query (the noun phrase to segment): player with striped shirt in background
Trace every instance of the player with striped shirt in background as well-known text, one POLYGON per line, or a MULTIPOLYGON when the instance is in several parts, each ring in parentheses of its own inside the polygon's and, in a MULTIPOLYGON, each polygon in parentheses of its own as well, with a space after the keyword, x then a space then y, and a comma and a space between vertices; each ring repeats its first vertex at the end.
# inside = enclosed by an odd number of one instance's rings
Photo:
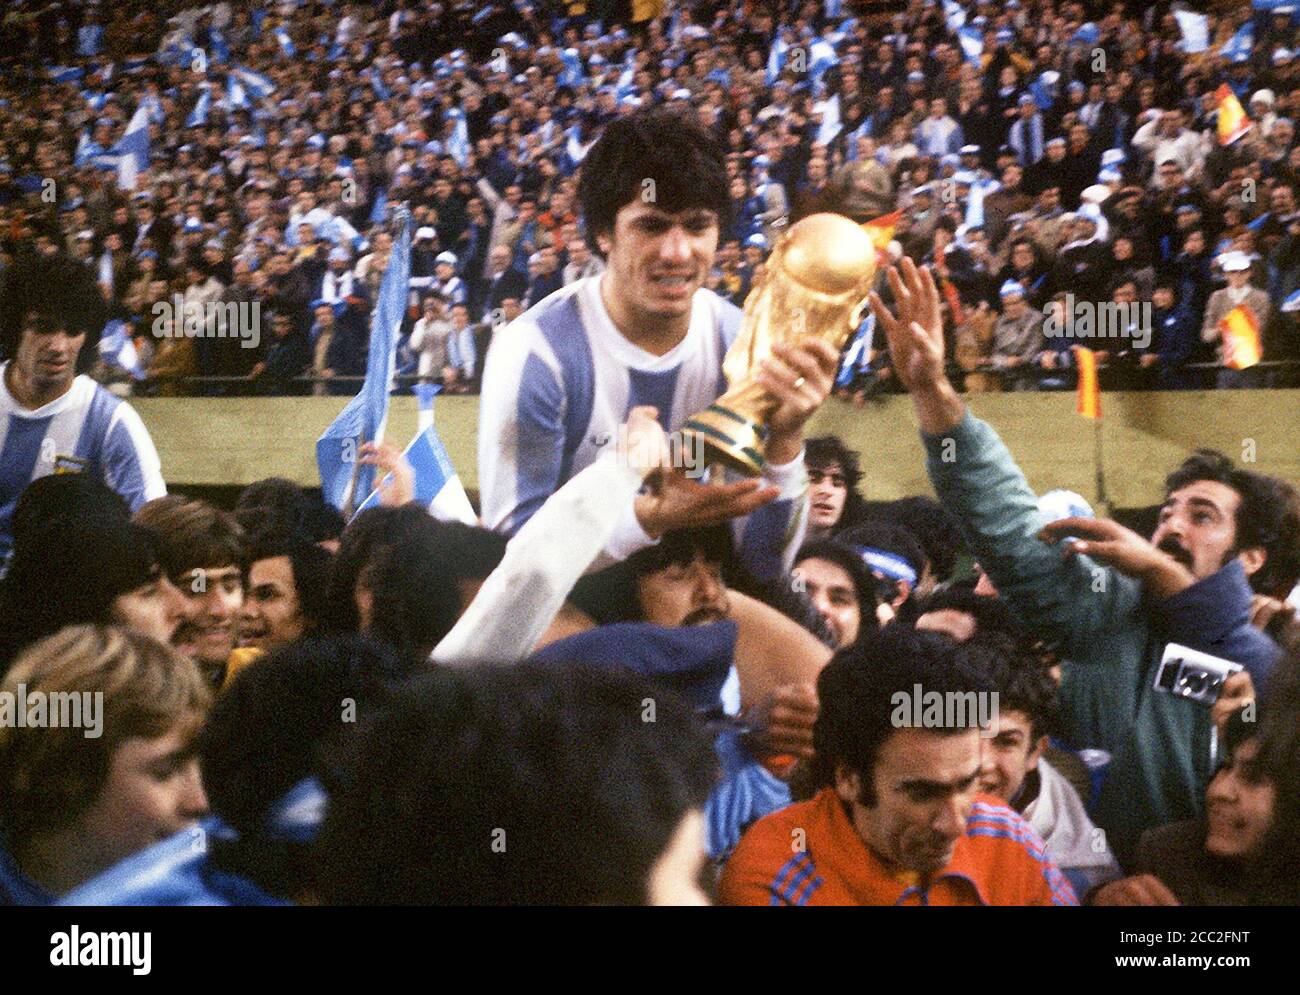
MULTIPOLYGON (((730 210, 725 159, 713 140, 693 117, 649 109, 611 121, 584 160, 578 188, 588 243, 608 264, 605 273, 583 278, 548 296, 495 334, 486 362, 480 411, 479 470, 484 523, 513 535, 562 484, 593 461, 611 444, 631 407, 652 405, 665 429, 672 433, 726 390, 722 358, 739 331, 742 311, 704 287, 730 210)), ((831 346, 812 338, 793 348, 778 347, 757 380, 779 403, 769 422, 764 479, 706 483, 680 472, 665 474, 656 489, 638 495, 625 512, 598 565, 622 559, 674 529, 736 521, 737 548, 746 567, 759 578, 774 577, 788 569, 807 525, 807 479, 803 464, 803 426, 830 393, 838 359, 831 346)))
POLYGON ((138 413, 82 372, 93 364, 106 310, 91 273, 73 259, 32 255, 19 258, 4 275, 0 291, 0 423, 0 563, 7 563, 12 544, 11 523, 17 498, 32 480, 57 472, 87 472, 97 474, 134 509, 166 492, 157 451, 138 413))

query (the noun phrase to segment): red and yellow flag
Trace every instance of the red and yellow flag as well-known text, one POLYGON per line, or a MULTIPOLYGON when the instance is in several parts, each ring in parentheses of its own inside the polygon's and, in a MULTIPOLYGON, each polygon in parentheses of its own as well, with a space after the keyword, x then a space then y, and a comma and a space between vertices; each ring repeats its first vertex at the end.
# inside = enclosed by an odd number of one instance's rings
POLYGON ((888 246, 894 235, 896 227, 902 216, 902 209, 889 214, 873 219, 862 224, 862 228, 867 233, 876 249, 878 262, 882 266, 887 265, 889 261, 887 252, 888 246))
POLYGON ((1096 357, 1093 350, 1077 346, 1075 351, 1078 375, 1077 413, 1086 418, 1099 420, 1102 416, 1096 357))
POLYGON ((1243 303, 1233 308, 1220 322, 1219 327, 1222 336, 1224 365, 1235 370, 1243 370, 1260 362, 1262 353, 1260 339, 1259 321, 1253 311, 1247 304, 1243 303))
POLYGON ((1236 96, 1227 84, 1222 84, 1215 93, 1218 108, 1217 131, 1220 146, 1227 146, 1238 140, 1250 130, 1252 123, 1246 114, 1236 96))

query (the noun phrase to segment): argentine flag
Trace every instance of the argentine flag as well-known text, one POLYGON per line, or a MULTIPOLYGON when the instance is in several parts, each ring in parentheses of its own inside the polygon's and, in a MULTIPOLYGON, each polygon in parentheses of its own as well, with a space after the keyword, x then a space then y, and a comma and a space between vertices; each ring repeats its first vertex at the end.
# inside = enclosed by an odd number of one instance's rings
POLYGON ((831 42, 822 37, 811 45, 809 54, 810 58, 809 75, 814 83, 818 83, 829 69, 840 62, 839 56, 831 42))
POLYGON ((466 118, 462 108, 454 107, 447 112, 446 118, 454 122, 447 140, 447 151, 462 168, 467 167, 470 153, 470 145, 466 118))
POLYGON ((257 73, 243 66, 237 66, 232 73, 253 97, 260 100, 269 96, 275 91, 275 87, 269 78, 262 74, 257 73))
POLYGON ((765 76, 765 84, 770 87, 778 78, 783 67, 789 46, 780 33, 778 33, 769 52, 765 76))
POLYGON ((100 356, 109 364, 125 371, 135 380, 145 380, 146 373, 140 362, 138 353, 133 341, 127 332, 127 324, 118 318, 107 323, 102 333, 99 344, 100 356))
POLYGON ((150 156, 150 146, 148 126, 148 108, 142 103, 135 111, 122 137, 111 151, 117 158, 118 187, 124 190, 134 190, 138 174, 148 169, 150 156))
POLYGON ((284 56, 291 59, 296 57, 296 47, 293 43, 287 31, 283 26, 278 26, 274 32, 274 36, 280 47, 284 56))
POLYGON ((189 128, 206 126, 211 100, 209 89, 204 89, 198 98, 194 107, 185 121, 185 127, 189 128))
POLYGON ((983 51, 983 42, 981 34, 977 28, 970 26, 962 26, 957 33, 963 54, 967 61, 976 65, 980 64, 983 51))
MULTIPOLYGON (((415 437, 403 452, 414 473, 415 501, 425 507, 434 517, 444 521, 457 521, 469 525, 479 524, 462 483, 450 460, 445 447, 434 425, 433 414, 433 399, 440 390, 438 385, 421 383, 415 386, 419 409, 418 431, 415 437)), ((376 487, 357 512, 379 505, 379 492, 376 487)))
POLYGON ((1184 53, 1193 54, 1205 51, 1209 46, 1208 17, 1204 14, 1176 9, 1173 13, 1183 37, 1184 47, 1184 53))
POLYGON ((857 374, 869 365, 870 352, 873 347, 875 319, 874 313, 868 311, 860 323, 843 355, 835 383, 836 387, 849 387, 857 374))
POLYGON ((230 54, 228 44, 222 33, 219 29, 213 28, 209 31, 209 39, 212 50, 212 58, 214 62, 223 63, 229 62, 230 58, 230 54))
POLYGON ((402 211, 399 216, 401 230, 382 278, 377 304, 371 316, 370 340, 365 379, 360 391, 325 431, 315 446, 324 499, 340 511, 353 507, 356 499, 374 490, 375 468, 358 462, 361 444, 383 440, 399 330, 404 315, 410 270, 411 221, 409 212, 402 211))
POLYGON ((943 4, 945 21, 950 31, 956 32, 965 25, 967 18, 967 12, 954 0, 944 0, 943 4))
POLYGON ((226 103, 229 108, 242 108, 247 109, 252 106, 247 93, 234 74, 227 77, 226 103))
POLYGON ((1249 20, 1234 33, 1229 41, 1220 48, 1220 55, 1230 61, 1250 57, 1253 47, 1253 24, 1249 20))

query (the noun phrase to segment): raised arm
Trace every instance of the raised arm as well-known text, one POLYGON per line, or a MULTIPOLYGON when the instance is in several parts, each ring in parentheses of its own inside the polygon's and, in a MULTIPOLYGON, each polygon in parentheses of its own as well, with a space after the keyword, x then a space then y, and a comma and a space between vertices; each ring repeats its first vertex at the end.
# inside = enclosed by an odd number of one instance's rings
POLYGON ((903 260, 901 273, 891 267, 888 276, 899 310, 895 316, 874 293, 870 302, 888 339, 897 376, 911 394, 926 448, 928 472, 940 500, 958 519, 980 565, 1022 620, 1069 653, 1132 612, 1141 593, 1138 582, 1083 555, 1067 555, 1037 537, 1043 525, 1034 492, 994 430, 970 414, 944 372, 944 350, 938 291, 929 270, 921 271, 908 259, 903 260))
POLYGON ((502 561, 488 577, 464 615, 431 654, 434 661, 447 664, 468 664, 485 659, 520 659, 529 654, 556 615, 576 582, 607 542, 617 520, 647 475, 668 463, 668 442, 652 408, 632 408, 618 450, 604 455, 550 496, 511 540, 502 561))

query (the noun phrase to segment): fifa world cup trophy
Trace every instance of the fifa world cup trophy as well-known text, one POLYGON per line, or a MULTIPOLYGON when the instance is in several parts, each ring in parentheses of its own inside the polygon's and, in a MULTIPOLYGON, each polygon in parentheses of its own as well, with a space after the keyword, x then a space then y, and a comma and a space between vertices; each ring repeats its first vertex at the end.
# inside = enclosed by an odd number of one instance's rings
POLYGON ((839 351, 858 323, 877 268, 876 246, 862 226, 839 214, 819 213, 804 218, 783 234, 766 262, 765 275, 746 297, 740 333, 722 363, 729 389, 709 407, 691 417, 681 430, 685 444, 702 446, 707 464, 720 464, 750 476, 759 476, 765 465, 764 448, 768 434, 766 421, 778 404, 753 378, 759 363, 770 356, 775 343, 794 345, 810 334, 823 339, 839 351))

